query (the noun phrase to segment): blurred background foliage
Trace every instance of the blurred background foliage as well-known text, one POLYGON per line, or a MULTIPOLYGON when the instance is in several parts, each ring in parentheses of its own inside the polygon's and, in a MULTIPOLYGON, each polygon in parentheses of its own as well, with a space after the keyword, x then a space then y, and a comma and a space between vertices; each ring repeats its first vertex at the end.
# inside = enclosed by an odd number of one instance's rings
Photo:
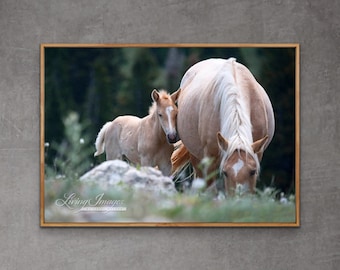
POLYGON ((93 155, 96 136, 103 124, 112 120, 117 116, 129 114, 141 117, 147 115, 151 100, 150 94, 153 89, 165 89, 171 93, 177 90, 181 79, 187 69, 198 61, 210 58, 225 58, 234 57, 241 63, 248 67, 261 85, 265 88, 272 102, 276 120, 276 130, 272 143, 266 151, 261 166, 262 170, 258 187, 270 186, 288 193, 294 192, 295 174, 295 48, 231 48, 221 47, 159 48, 154 47, 92 48, 77 48, 45 47, 45 169, 56 171, 66 169, 57 162, 61 146, 64 152, 72 150, 72 140, 79 140, 81 146, 74 155, 82 155, 76 174, 82 174, 93 166, 105 160, 105 155, 95 159, 93 155), (77 127, 76 138, 72 138, 72 128, 77 127))

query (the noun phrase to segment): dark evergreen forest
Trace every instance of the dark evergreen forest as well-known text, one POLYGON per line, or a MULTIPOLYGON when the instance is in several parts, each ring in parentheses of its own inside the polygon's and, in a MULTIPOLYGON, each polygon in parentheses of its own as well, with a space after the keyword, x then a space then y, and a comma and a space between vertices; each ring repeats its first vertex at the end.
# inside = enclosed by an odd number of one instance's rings
MULTIPOLYGON (((76 113, 84 134, 82 143, 88 144, 93 149, 92 153, 86 153, 85 160, 93 166, 103 161, 105 156, 95 159, 93 155, 96 136, 102 125, 120 115, 130 114, 142 117, 147 115, 151 100, 150 95, 153 89, 165 89, 171 93, 177 90, 181 79, 186 70, 195 63, 204 59, 213 58, 225 58, 234 57, 251 70, 257 80, 266 90, 272 102, 274 110, 276 123, 276 130, 272 143, 266 151, 261 166, 261 176, 258 182, 258 187, 271 186, 288 193, 294 192, 295 174, 295 56, 295 48, 253 48, 200 47, 192 48, 138 47, 107 48, 109 47, 89 48, 44 47, 45 61, 44 71, 45 75, 45 142, 49 145, 67 145, 65 138, 65 119, 72 113, 76 113)), ((45 161, 46 165, 52 167, 59 150, 55 147, 48 150, 45 161)))

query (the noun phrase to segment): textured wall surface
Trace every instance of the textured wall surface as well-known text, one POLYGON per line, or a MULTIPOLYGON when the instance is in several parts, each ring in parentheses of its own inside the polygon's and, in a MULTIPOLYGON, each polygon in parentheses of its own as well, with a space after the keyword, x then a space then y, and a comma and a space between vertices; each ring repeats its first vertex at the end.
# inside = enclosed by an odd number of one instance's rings
POLYGON ((166 0, 123 1, 97 0, 52 1, 34 0, 0 0, 0 221, 0 269, 262 269, 333 269, 340 269, 340 135, 340 88, 340 51, 340 2, 335 0, 321 1, 264 0, 260 1, 218 0, 188 1, 166 0), (240 43, 301 43, 301 228, 152 228, 77 228, 59 229, 39 227, 39 43, 158 43, 162 42, 177 43, 191 42, 240 43))

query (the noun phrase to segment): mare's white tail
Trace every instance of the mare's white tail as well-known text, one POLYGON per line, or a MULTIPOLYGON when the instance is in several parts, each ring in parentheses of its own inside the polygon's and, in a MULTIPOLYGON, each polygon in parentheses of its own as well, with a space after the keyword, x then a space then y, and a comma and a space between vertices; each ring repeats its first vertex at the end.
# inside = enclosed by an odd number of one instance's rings
POLYGON ((96 152, 95 151, 94 156, 97 156, 103 153, 104 152, 105 142, 105 136, 106 130, 112 122, 107 122, 101 129, 98 134, 95 142, 96 152))

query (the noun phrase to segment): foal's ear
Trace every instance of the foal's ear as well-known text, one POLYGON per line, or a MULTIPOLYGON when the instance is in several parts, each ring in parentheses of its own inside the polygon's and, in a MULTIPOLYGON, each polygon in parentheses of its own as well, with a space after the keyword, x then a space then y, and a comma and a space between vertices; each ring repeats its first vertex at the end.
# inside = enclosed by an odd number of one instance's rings
POLYGON ((181 89, 180 87, 177 91, 172 94, 171 93, 171 98, 174 103, 178 100, 181 90, 181 89))
POLYGON ((252 144, 252 148, 253 148, 255 154, 256 154, 262 151, 263 148, 265 144, 268 140, 268 135, 267 135, 261 139, 258 140, 252 144))
POLYGON ((156 102, 159 100, 159 94, 157 90, 155 89, 154 89, 151 94, 152 99, 155 103, 156 102))
POLYGON ((226 151, 228 148, 228 142, 219 131, 217 134, 217 138, 218 144, 221 150, 222 150, 226 151))

